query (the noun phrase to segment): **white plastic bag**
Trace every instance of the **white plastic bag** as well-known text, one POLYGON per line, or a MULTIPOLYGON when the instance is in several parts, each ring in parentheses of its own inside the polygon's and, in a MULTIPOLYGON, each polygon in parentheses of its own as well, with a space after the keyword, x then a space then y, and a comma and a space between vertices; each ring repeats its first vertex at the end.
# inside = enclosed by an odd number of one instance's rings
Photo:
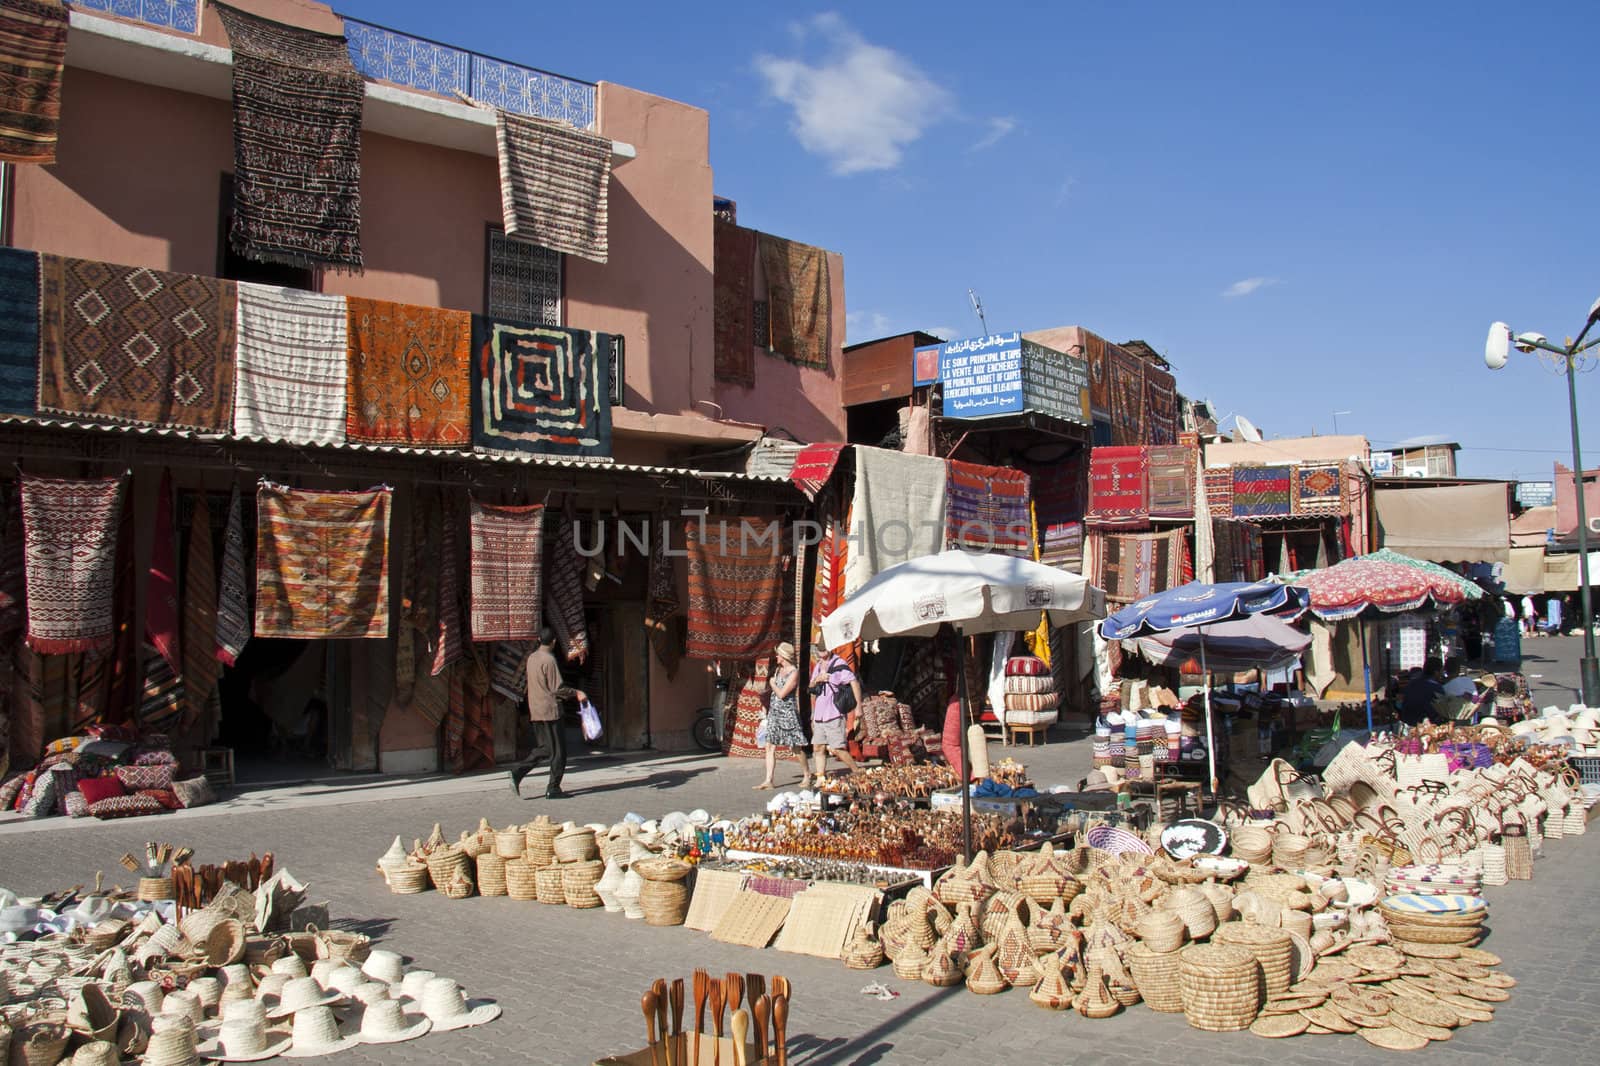
POLYGON ((594 741, 600 736, 603 730, 602 722, 598 711, 590 701, 586 699, 579 704, 579 713, 582 732, 585 740, 594 741))

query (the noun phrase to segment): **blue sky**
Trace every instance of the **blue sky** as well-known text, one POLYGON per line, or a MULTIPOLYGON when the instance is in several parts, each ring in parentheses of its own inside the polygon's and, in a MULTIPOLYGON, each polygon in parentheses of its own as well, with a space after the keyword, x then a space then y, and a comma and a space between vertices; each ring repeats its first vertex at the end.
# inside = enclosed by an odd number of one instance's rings
MULTIPOLYGON (((1493 375, 1481 363, 1482 341, 1493 318, 1558 337, 1578 331, 1600 290, 1592 201, 1600 164, 1593 124, 1598 88, 1582 48, 1600 26, 1593 3, 1162 3, 754 5, 582 5, 344 0, 340 12, 580 78, 615 81, 708 109, 717 192, 738 200, 741 223, 842 252, 853 342, 912 328, 978 334, 965 290, 978 290, 994 330, 1079 323, 1114 340, 1143 337, 1173 360, 1184 393, 1209 398, 1220 413, 1245 413, 1271 436, 1333 431, 1362 432, 1380 446, 1417 438, 1461 440, 1463 474, 1548 479, 1553 459, 1571 460, 1564 382, 1526 355, 1493 375)), ((1600 465, 1600 372, 1577 381, 1591 465, 1600 465)))

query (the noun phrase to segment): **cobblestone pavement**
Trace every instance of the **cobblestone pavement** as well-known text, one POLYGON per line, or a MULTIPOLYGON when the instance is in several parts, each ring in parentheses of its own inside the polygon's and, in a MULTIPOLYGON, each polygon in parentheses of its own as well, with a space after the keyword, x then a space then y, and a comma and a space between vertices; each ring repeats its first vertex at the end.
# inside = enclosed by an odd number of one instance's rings
MULTIPOLYGON (((1244 1034, 1205 1034, 1140 1005, 1104 1022, 1039 1010, 1018 990, 991 998, 904 982, 886 967, 867 975, 832 961, 723 945, 683 928, 654 928, 610 914, 491 899, 450 901, 434 893, 404 897, 388 894, 372 865, 394 835, 423 836, 436 820, 452 835, 486 817, 500 826, 541 813, 583 821, 610 821, 633 809, 647 815, 696 805, 735 815, 755 808, 758 764, 696 756, 659 756, 649 760, 592 762, 567 777, 576 798, 559 803, 512 798, 502 775, 387 787, 324 788, 311 797, 126 822, 6 826, 0 836, 0 883, 25 894, 89 880, 98 868, 120 876, 114 858, 151 837, 193 845, 201 862, 270 849, 346 922, 504 1006, 504 1017, 484 1027, 340 1054, 348 1064, 468 1064, 525 1061, 575 1066, 644 1045, 638 997, 653 977, 687 976, 695 967, 786 974, 796 988, 789 1035, 795 1066, 859 1063, 1114 1063, 1351 1064, 1390 1058, 1353 1036, 1305 1037, 1272 1043, 1244 1034), (875 979, 901 992, 887 1003, 857 993, 875 979)), ((1585 1062, 1600 1034, 1600 913, 1592 899, 1600 837, 1597 833, 1550 843, 1532 881, 1492 890, 1491 946, 1520 983, 1493 1023, 1466 1027, 1446 1047, 1430 1046, 1419 1058, 1468 1064, 1585 1062)), ((1020 754, 1040 782, 1076 781, 1088 765, 1084 744, 1057 742, 1020 754)), ((1533 645, 1550 680, 1549 702, 1576 674, 1577 640, 1550 639, 1533 645)))

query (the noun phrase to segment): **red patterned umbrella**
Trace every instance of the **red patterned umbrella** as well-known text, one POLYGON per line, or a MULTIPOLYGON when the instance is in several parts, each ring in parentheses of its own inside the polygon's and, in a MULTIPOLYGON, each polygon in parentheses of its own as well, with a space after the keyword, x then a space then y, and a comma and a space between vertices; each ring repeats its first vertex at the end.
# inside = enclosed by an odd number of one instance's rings
POLYGON ((1415 567, 1363 558, 1345 560, 1327 569, 1307 571, 1296 576, 1293 581, 1310 591, 1310 612, 1328 621, 1350 620, 1367 612, 1395 613, 1416 610, 1432 605, 1447 606, 1459 603, 1465 598, 1460 587, 1415 567))

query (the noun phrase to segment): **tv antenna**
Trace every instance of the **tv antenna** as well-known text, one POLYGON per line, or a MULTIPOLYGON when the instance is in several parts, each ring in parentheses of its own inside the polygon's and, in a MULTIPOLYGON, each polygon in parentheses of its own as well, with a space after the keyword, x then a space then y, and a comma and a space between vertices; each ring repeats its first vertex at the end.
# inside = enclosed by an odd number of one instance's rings
POLYGON ((980 298, 973 288, 968 288, 968 296, 975 314, 979 317, 984 336, 988 336, 988 329, 982 303, 980 298))

